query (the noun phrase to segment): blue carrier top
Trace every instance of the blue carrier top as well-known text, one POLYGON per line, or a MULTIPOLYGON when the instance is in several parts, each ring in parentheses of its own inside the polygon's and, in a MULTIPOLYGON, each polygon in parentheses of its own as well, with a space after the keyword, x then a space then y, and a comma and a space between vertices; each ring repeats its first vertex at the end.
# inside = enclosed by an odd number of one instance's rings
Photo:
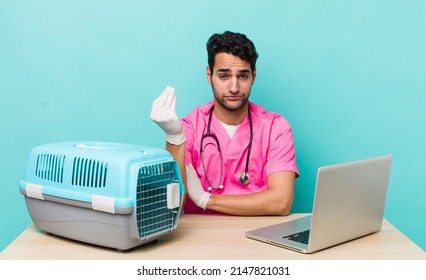
MULTIPOLYGON (((172 191, 176 201, 176 192, 180 197, 185 192, 177 164, 172 157, 166 150, 131 144, 100 142, 82 142, 75 141, 48 144, 35 147, 30 154, 23 179, 20 183, 20 192, 28 197, 83 205, 87 204, 94 209, 114 213, 130 213, 137 204, 138 185, 145 184, 154 187, 162 187, 172 185, 172 191)), ((171 202, 177 207, 176 202, 171 202)))

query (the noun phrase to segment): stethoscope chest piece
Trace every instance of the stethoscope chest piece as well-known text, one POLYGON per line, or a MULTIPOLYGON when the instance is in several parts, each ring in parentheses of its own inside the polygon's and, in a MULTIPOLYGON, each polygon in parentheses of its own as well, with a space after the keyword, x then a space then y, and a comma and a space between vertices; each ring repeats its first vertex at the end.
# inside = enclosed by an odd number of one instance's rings
POLYGON ((244 171, 240 174, 239 179, 240 183, 244 185, 248 185, 251 181, 250 177, 247 171, 244 171))
MULTIPOLYGON (((223 190, 223 185, 221 184, 223 177, 223 162, 222 155, 218 139, 210 130, 211 121, 213 112, 213 105, 210 110, 209 115, 207 126, 207 131, 201 137, 200 150, 201 160, 205 174, 205 176, 209 184, 208 191, 217 190, 223 190), (219 183, 217 187, 214 187, 207 173, 206 164, 205 166, 204 158, 203 141, 208 137, 212 138, 216 143, 219 154, 220 162, 220 166, 219 183)), ((239 176, 239 180, 242 185, 246 185, 250 184, 251 180, 248 171, 249 160, 250 156, 251 148, 253 137, 253 126, 251 117, 250 108, 248 108, 248 114, 250 126, 250 135, 247 154, 245 169, 239 176)))

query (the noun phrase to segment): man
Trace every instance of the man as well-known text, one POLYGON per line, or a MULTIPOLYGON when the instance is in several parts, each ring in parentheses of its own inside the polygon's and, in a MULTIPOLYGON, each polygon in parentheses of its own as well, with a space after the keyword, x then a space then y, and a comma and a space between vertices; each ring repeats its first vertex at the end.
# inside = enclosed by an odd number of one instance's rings
POLYGON ((258 55, 254 45, 245 35, 228 31, 222 34, 215 34, 207 41, 208 63, 206 70, 206 77, 213 90, 214 100, 204 105, 198 107, 180 121, 176 113, 176 101, 173 87, 167 87, 159 98, 153 102, 151 117, 166 133, 166 148, 178 163, 188 195, 184 209, 184 213, 225 213, 235 215, 288 215, 293 202, 295 179, 298 175, 292 131, 290 125, 281 115, 265 111, 264 108, 249 101, 252 86, 256 78, 256 62, 258 55))

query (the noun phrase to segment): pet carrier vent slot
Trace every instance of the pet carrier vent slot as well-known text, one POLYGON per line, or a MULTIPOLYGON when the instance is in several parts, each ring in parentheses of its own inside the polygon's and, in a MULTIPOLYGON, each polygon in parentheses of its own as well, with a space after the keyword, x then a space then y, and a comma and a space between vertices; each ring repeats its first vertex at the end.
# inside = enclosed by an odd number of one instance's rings
POLYGON ((62 183, 63 179, 64 167, 65 157, 64 155, 46 154, 39 154, 37 157, 35 172, 35 176, 47 180, 59 183, 62 183))
POLYGON ((105 187, 106 185, 107 172, 108 168, 108 164, 104 162, 80 157, 76 157, 73 162, 72 181, 72 185, 78 186, 98 188, 105 187))
POLYGON ((164 163, 142 167, 139 171, 137 186, 137 222, 140 239, 147 238, 155 234, 169 231, 173 229, 174 221, 176 219, 177 212, 167 208, 167 184, 178 182, 176 176, 172 162, 166 162, 164 163))

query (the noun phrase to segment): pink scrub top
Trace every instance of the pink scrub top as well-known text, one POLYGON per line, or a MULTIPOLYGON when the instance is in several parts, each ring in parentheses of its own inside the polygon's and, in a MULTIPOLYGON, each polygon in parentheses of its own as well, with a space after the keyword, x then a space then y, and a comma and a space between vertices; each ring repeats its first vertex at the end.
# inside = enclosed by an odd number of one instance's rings
MULTIPOLYGON (((239 126, 232 139, 213 112, 210 127, 210 132, 216 135, 219 142, 222 158, 222 164, 215 140, 210 136, 203 141, 204 157, 204 162, 208 177, 206 176, 201 158, 200 147, 202 135, 206 133, 210 110, 213 105, 213 101, 198 107, 182 119, 185 133, 186 164, 192 164, 196 171, 205 191, 215 194, 238 195, 260 192, 267 189, 267 176, 273 173, 283 171, 293 171, 299 176, 296 160, 293 136, 291 126, 284 117, 276 113, 265 111, 263 107, 250 102, 249 106, 252 118, 253 136, 248 168, 251 180, 248 185, 240 184, 239 177, 241 172, 245 171, 250 134, 250 123, 247 116, 239 126), (222 184, 225 188, 217 190, 207 190, 210 185, 208 178, 214 187, 222 184)), ((195 214, 218 213, 209 209, 205 211, 194 204, 188 195, 183 213, 195 214)))

